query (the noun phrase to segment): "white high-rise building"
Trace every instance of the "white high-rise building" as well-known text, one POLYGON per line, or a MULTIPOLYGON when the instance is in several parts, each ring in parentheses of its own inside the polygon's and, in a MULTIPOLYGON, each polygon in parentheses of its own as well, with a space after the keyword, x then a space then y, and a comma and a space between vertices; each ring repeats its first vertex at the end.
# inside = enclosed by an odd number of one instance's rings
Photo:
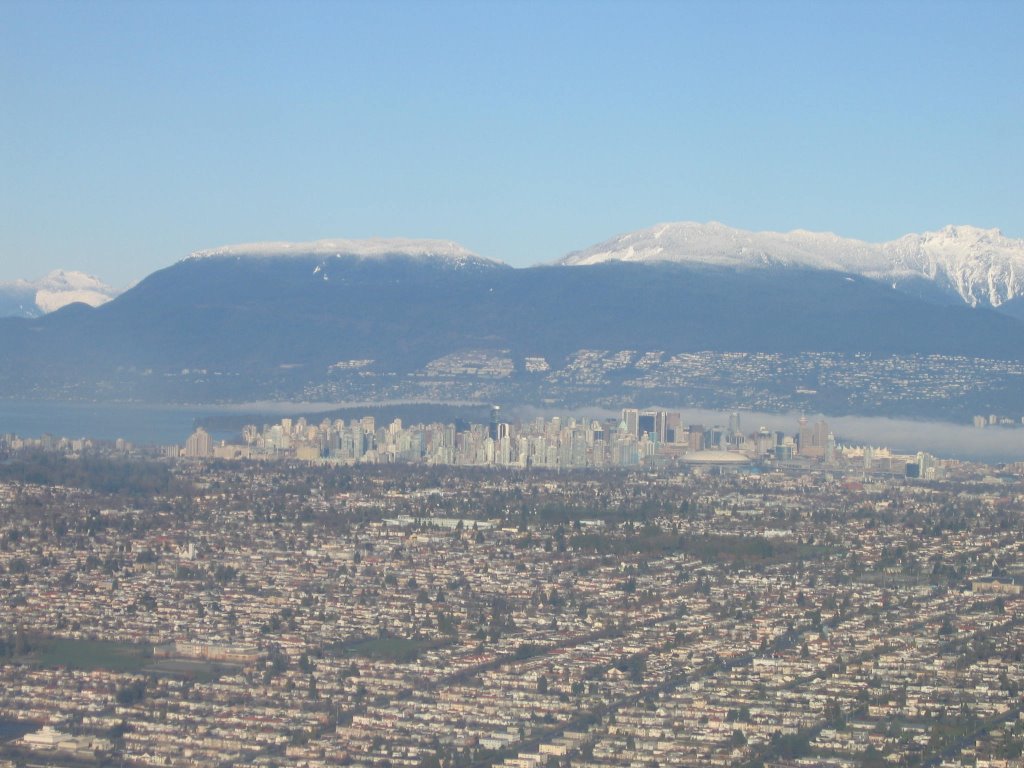
POLYGON ((208 433, 200 426, 186 441, 184 451, 184 456, 191 458, 204 458, 212 455, 212 439, 208 433))

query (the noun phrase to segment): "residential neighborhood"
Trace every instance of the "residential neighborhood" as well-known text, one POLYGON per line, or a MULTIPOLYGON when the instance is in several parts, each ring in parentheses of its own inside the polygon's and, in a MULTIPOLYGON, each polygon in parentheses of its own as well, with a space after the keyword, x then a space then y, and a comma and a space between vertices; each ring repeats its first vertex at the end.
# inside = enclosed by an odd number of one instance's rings
MULTIPOLYGON (((7 479, 0 483, 0 582, 3 605, 0 722, 6 729, 3 758, 16 765, 101 763, 161 766, 481 766, 922 765, 969 766, 1021 765, 1024 624, 1021 477, 1010 470, 949 462, 940 481, 794 465, 755 473, 687 466, 574 472, 417 465, 335 466, 296 461, 138 460, 133 476, 115 459, 94 459, 75 486, 7 479)), ((12 453, 7 466, 32 465, 40 480, 65 467, 12 453)))

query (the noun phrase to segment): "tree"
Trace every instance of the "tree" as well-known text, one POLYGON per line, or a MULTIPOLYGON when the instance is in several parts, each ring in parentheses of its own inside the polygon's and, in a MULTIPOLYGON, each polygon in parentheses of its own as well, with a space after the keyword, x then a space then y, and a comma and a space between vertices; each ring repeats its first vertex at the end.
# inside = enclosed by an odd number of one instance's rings
POLYGON ((138 680, 128 685, 118 688, 115 697, 117 703, 123 706, 131 706, 139 702, 144 698, 146 689, 146 683, 142 680, 138 680))
POLYGON ((887 764, 883 757, 874 746, 869 746, 863 753, 860 764, 861 768, 884 768, 887 764))
POLYGON ((21 656, 32 651, 31 646, 23 630, 19 629, 15 634, 13 649, 14 656, 21 656))
POLYGON ((831 725, 841 727, 844 723, 844 717, 841 705, 836 699, 830 699, 826 704, 824 713, 827 722, 831 725))

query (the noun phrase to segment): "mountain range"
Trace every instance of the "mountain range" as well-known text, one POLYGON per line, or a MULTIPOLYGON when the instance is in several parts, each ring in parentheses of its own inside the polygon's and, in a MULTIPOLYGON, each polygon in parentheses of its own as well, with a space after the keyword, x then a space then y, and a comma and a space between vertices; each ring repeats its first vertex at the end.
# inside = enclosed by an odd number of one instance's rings
MULTIPOLYGON (((994 308, 1024 318, 1024 240, 1005 237, 999 230, 950 225, 936 232, 906 235, 891 241, 877 244, 826 233, 797 230, 790 232, 755 232, 729 227, 721 223, 673 222, 621 235, 563 257, 557 265, 586 266, 608 262, 696 264, 744 269, 795 267, 851 273, 891 285, 895 289, 939 301, 994 308)), ((194 252, 188 259, 221 257, 284 258, 344 255, 373 259, 396 254, 418 259, 440 259, 455 264, 502 264, 476 254, 453 241, 398 238, 334 239, 305 243, 261 242, 223 246, 194 252)), ((0 316, 36 317, 75 302, 97 307, 120 293, 94 276, 76 271, 54 270, 36 281, 0 282, 0 316)))
POLYGON ((1021 314, 1020 299, 1024 292, 1024 240, 1007 238, 997 229, 986 230, 970 226, 948 226, 937 232, 909 234, 892 241, 875 244, 830 234, 797 230, 789 233, 745 231, 714 222, 706 223, 681 222, 664 224, 619 236, 566 257, 559 263, 580 266, 615 261, 647 263, 664 262, 719 265, 740 268, 798 267, 858 274, 901 290, 939 300, 962 301, 972 306, 1012 309, 1013 314, 1021 314))
POLYGON ((708 223, 656 226, 571 254, 557 264, 519 269, 477 255, 450 241, 389 239, 246 244, 200 251, 150 276, 100 307, 72 304, 42 317, 0 319, 0 396, 201 402, 285 399, 382 401, 403 399, 548 404, 651 402, 761 407, 828 407, 834 412, 949 413, 949 408, 1007 408, 1019 402, 1024 378, 1024 324, 1015 316, 1022 291, 1024 244, 989 231, 960 226, 877 245, 806 232, 753 233, 708 223), (889 383, 852 384, 870 368, 889 383))

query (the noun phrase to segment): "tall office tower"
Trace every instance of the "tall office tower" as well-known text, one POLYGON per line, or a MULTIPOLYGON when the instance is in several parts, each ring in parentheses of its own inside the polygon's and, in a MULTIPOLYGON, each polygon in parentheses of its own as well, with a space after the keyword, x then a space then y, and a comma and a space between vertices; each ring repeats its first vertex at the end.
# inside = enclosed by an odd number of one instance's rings
POLYGON ((555 444, 549 444, 546 449, 545 466, 551 468, 557 468, 559 459, 559 447, 555 444))
POLYGON ((184 455, 191 458, 198 458, 207 457, 212 454, 212 440, 209 434, 200 426, 187 440, 185 444, 184 455))
POLYGON ((375 422, 375 418, 372 416, 365 416, 360 420, 360 425, 363 432, 368 434, 372 434, 376 431, 375 422))
POLYGON ((558 446, 558 462, 557 466, 560 468, 567 468, 571 466, 572 456, 572 443, 571 432, 567 432, 560 440, 558 446))
POLYGON ((729 421, 729 432, 734 435, 741 432, 740 413, 735 411, 730 414, 729 421))
POLYGON ((370 445, 370 440, 367 435, 372 436, 372 432, 368 433, 364 430, 363 425, 354 421, 349 430, 351 438, 352 452, 352 457, 356 459, 361 459, 370 445))
POLYGON ((530 454, 530 441, 528 437, 521 435, 515 439, 515 454, 517 467, 525 468, 528 466, 530 454))
POLYGON ((292 418, 282 418, 280 423, 284 434, 289 435, 292 433, 292 418))
POLYGON ((651 440, 656 440, 656 413, 653 411, 646 411, 638 414, 637 427, 634 433, 637 437, 641 437, 646 433, 651 440))
POLYGON ((639 436, 638 433, 639 409, 623 409, 622 414, 622 420, 626 425, 627 433, 632 435, 635 437, 639 436))
POLYGON ((610 442, 618 434, 621 423, 621 419, 608 418, 604 420, 602 427, 604 434, 604 438, 606 442, 610 442))
POLYGON ((492 440, 497 441, 499 437, 500 406, 494 405, 491 409, 490 413, 489 436, 492 440))
POLYGON ((919 477, 929 479, 935 477, 935 457, 928 453, 923 452, 919 452, 916 457, 919 468, 919 477))
POLYGON ((801 417, 800 421, 799 444, 799 453, 803 458, 820 459, 825 458, 828 444, 829 429, 827 424, 823 419, 816 422, 813 427, 809 425, 806 417, 801 417))
POLYGON ((528 439, 528 458, 527 465, 532 467, 545 466, 546 456, 546 442, 544 436, 533 436, 528 439))
POLYGON ((812 443, 817 457, 825 459, 830 459, 829 452, 829 439, 831 435, 827 422, 822 419, 818 421, 815 425, 812 437, 812 443))
POLYGON ((682 443, 684 430, 682 426, 680 413, 676 412, 668 412, 665 419, 666 433, 665 442, 682 443))
POLYGON ((704 439, 705 435, 705 431, 703 425, 697 424, 691 424, 688 429, 689 435, 689 449, 693 451, 699 451, 704 449, 705 445, 704 439))
POLYGON ((716 425, 705 430, 705 435, 704 442, 706 447, 713 450, 725 449, 727 446, 727 431, 723 426, 716 425))
POLYGON ((811 430, 807 419, 805 415, 801 415, 799 420, 798 439, 798 447, 800 455, 805 455, 805 451, 809 451, 811 444, 811 430))
POLYGON ((668 442, 668 412, 660 410, 655 412, 655 435, 659 443, 663 443, 668 442))
POLYGON ((585 431, 578 429, 572 432, 570 439, 570 465, 574 467, 585 467, 587 463, 588 446, 585 431))

